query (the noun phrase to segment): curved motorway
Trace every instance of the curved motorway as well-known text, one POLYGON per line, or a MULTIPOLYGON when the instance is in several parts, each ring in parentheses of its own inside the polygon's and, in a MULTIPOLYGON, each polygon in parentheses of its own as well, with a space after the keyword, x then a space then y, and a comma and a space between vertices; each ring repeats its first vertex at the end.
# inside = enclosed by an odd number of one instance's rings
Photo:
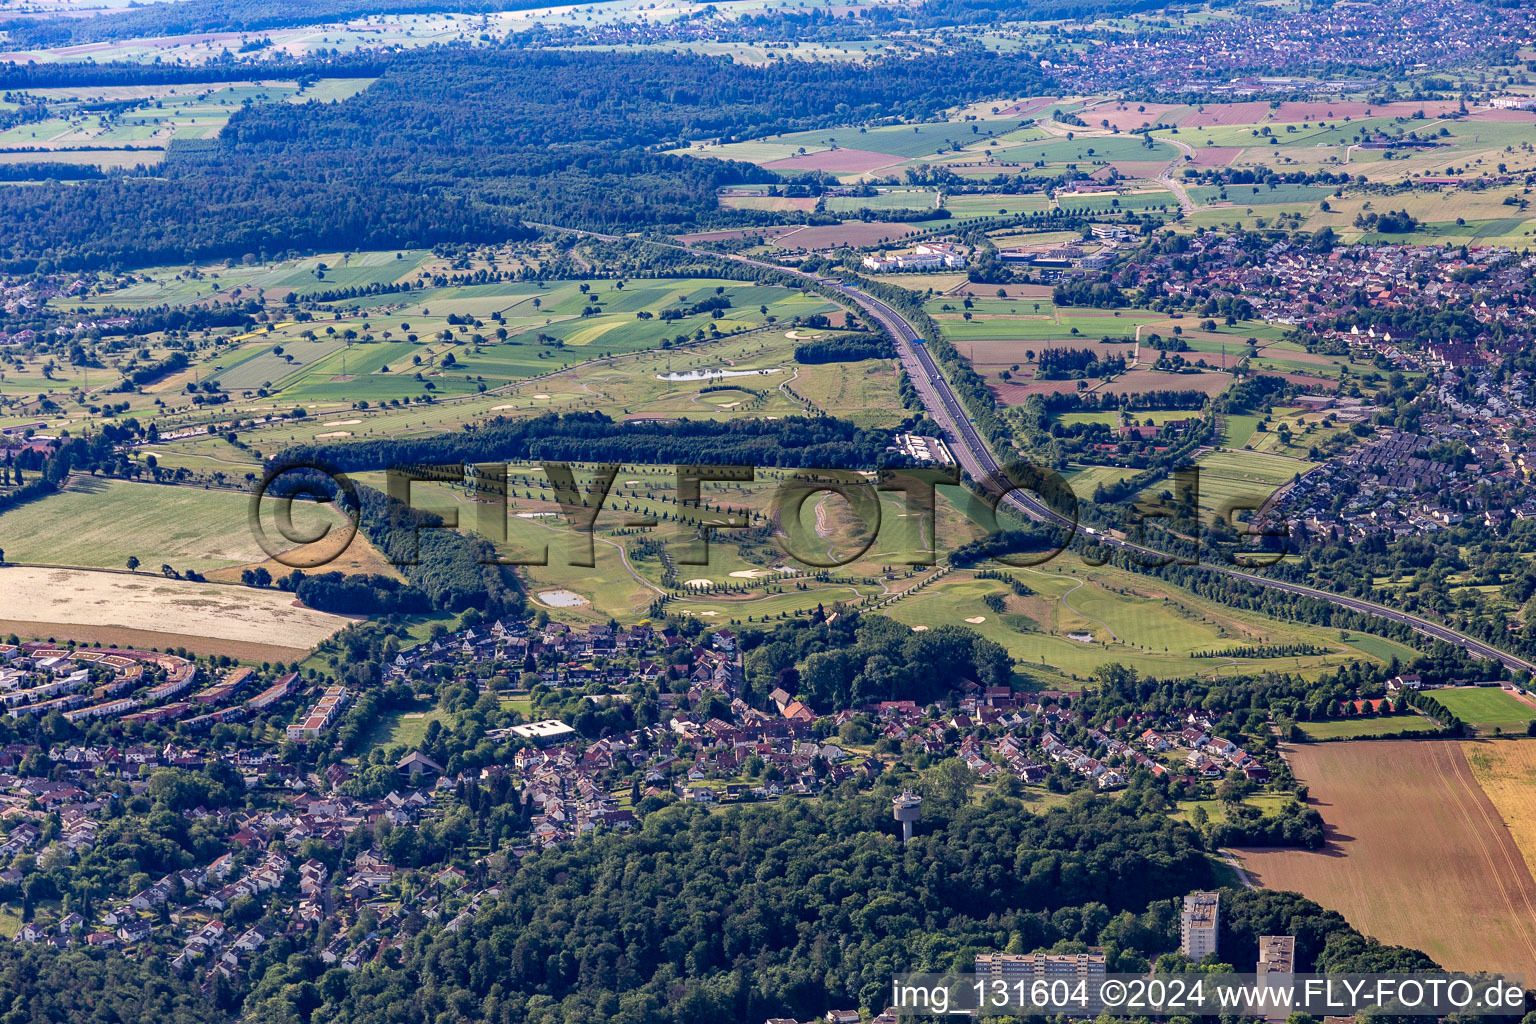
MULTIPOLYGON (((743 256, 719 253, 675 243, 667 245, 700 257, 727 260, 806 278, 837 290, 868 313, 892 336, 905 371, 917 390, 930 417, 945 430, 946 438, 962 467, 976 481, 1002 479, 999 466, 912 324, 888 304, 842 281, 743 256)), ((1379 604, 1201 561, 1198 567, 1241 579, 1254 585, 1322 600, 1343 608, 1406 625, 1419 633, 1457 646, 1478 657, 1495 660, 1512 670, 1536 671, 1536 664, 1432 621, 1379 604)), ((1014 490, 1005 495, 1005 502, 1032 520, 1078 528, 1076 523, 1063 517, 1024 492, 1014 490)), ((1111 547, 1134 551, 1159 559, 1168 559, 1166 553, 1093 531, 1094 540, 1111 547)), ((614 240, 618 237, 588 232, 576 232, 614 240)))
MULTIPOLYGON (((930 415, 946 429, 951 446, 964 469, 977 481, 999 474, 999 467, 912 325, 889 305, 849 285, 834 285, 860 305, 893 336, 908 376, 916 386, 930 415)), ((1429 620, 1381 605, 1313 588, 1202 562, 1199 567, 1241 579, 1260 586, 1323 600, 1354 611, 1404 624, 1422 634, 1460 647, 1477 656, 1496 660, 1513 670, 1536 670, 1536 664, 1429 620)), ((1013 491, 1004 500, 1033 520, 1075 527, 1074 523, 1024 493, 1013 491)), ((1095 539, 1106 545, 1166 559, 1165 554, 1113 537, 1095 533, 1095 539)))

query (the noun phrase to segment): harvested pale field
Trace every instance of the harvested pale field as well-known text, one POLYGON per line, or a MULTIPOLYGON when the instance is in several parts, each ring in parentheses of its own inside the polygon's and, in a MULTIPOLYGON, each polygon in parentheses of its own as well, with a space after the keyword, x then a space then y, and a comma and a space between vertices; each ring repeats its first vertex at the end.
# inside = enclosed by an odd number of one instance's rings
POLYGON ((1227 104, 1207 104, 1204 110, 1197 110, 1182 122, 1180 127, 1205 127, 1221 125, 1231 125, 1252 124, 1265 120, 1270 112, 1268 102, 1242 102, 1227 104))
POLYGON ((1243 147, 1227 147, 1209 146, 1195 149, 1192 164, 1198 167, 1227 166, 1243 152, 1243 147))
POLYGON ((1292 890, 1341 913, 1359 930, 1384 942, 1420 948, 1448 969, 1529 973, 1536 969, 1536 883, 1499 811, 1478 784, 1464 754, 1465 743, 1453 740, 1341 742, 1290 747, 1285 753, 1297 777, 1310 787, 1309 801, 1327 821, 1329 841, 1321 851, 1250 849, 1235 851, 1256 885, 1272 889, 1292 890))
POLYGON ((282 560, 271 558, 245 565, 211 571, 204 574, 208 579, 220 582, 239 582, 245 569, 265 568, 274 579, 291 573, 296 566, 309 574, 338 572, 348 575, 379 575, 402 578, 395 566, 386 559, 361 531, 352 532, 347 519, 338 512, 334 516, 336 523, 327 536, 311 544, 291 548, 281 553, 282 560))
MULTIPOLYGON (((1099 389, 1104 392, 1118 394, 1133 394, 1157 391, 1199 391, 1211 397, 1225 390, 1232 380, 1231 375, 1223 372, 1211 371, 1194 374, 1177 374, 1146 370, 1130 370, 1120 375, 1099 389)), ((1205 357, 1210 361, 1215 358, 1210 353, 1183 353, 1186 359, 1205 357)))
POLYGON ((998 111, 998 116, 1003 117, 1021 116, 1045 109, 1061 102, 1061 98, 1053 96, 1025 98, 998 111))
POLYGON ((1091 127, 1105 127, 1101 122, 1108 121, 1108 127, 1119 129, 1123 132, 1167 122, 1166 114, 1187 109, 1180 105, 1149 103, 1139 105, 1145 108, 1139 112, 1134 106, 1106 105, 1094 106, 1078 111, 1078 115, 1088 122, 1091 127))
POLYGON ((4 616, 11 621, 81 627, 114 627, 147 631, 172 636, 234 641, 305 651, 349 624, 351 619, 305 608, 290 594, 278 591, 167 579, 156 574, 8 566, 0 569, 0 592, 5 595, 4 616))
POLYGON ((678 241, 688 243, 706 241, 731 240, 742 238, 770 238, 796 230, 798 225, 769 225, 760 227, 735 229, 727 229, 683 234, 675 236, 678 241))
POLYGON ((763 163, 762 168, 774 170, 816 170, 834 173, 861 173, 904 162, 906 158, 889 154, 855 149, 838 149, 805 154, 763 163))
POLYGON ((875 244, 904 236, 914 230, 910 224, 852 221, 841 224, 806 226, 779 236, 775 240, 777 245, 798 248, 815 249, 840 245, 858 246, 875 244))
POLYGON ((1059 394, 1068 393, 1078 390, 1079 381, 1073 380, 1032 380, 988 381, 987 386, 998 402, 1007 405, 1021 405, 1031 394, 1059 394))
POLYGON ((1467 741, 1463 750, 1473 775, 1498 812, 1529 869, 1536 873, 1536 740, 1512 739, 1467 741))
POLYGON ((1154 179, 1169 165, 1167 160, 1129 160, 1121 159, 1109 161, 1108 166, 1114 169, 1120 177, 1154 179))
POLYGON ((814 211, 817 201, 817 197, 797 197, 750 195, 728 195, 720 196, 720 205, 725 208, 776 211, 814 211))
POLYGON ((1293 348, 1285 348, 1269 345, 1258 349, 1260 357, 1308 364, 1331 368, 1337 366, 1337 360, 1315 353, 1304 351, 1299 351, 1293 348))
POLYGON ((307 653, 307 649, 120 627, 56 623, 42 623, 0 618, 0 636, 14 635, 23 640, 40 640, 62 643, 73 641, 81 645, 145 650, 182 648, 196 655, 226 655, 244 662, 286 662, 298 659, 307 653))
POLYGON ((1536 112, 1523 110, 1512 110, 1496 108, 1479 110, 1467 119, 1473 121, 1501 122, 1516 122, 1531 123, 1536 122, 1536 112))

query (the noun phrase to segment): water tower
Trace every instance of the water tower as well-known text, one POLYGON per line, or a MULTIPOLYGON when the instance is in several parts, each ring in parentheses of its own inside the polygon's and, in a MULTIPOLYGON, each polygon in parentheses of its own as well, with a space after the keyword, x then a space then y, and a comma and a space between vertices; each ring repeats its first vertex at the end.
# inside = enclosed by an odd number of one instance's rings
POLYGON ((914 823, 920 819, 921 797, 909 791, 904 791, 893 799, 893 818, 902 823, 903 837, 903 842, 909 842, 912 837, 914 823))

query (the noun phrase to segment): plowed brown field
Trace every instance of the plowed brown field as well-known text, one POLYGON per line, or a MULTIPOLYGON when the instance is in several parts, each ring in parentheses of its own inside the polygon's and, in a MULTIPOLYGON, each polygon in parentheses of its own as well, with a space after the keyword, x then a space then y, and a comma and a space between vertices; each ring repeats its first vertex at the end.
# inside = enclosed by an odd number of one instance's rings
POLYGON ((1339 911, 1359 930, 1384 942, 1420 948, 1449 969, 1536 972, 1536 884, 1508 828, 1469 767, 1466 750, 1477 756, 1481 745, 1439 740, 1345 742, 1294 746, 1286 752, 1295 774, 1310 787, 1310 801, 1328 823, 1329 841, 1321 851, 1240 849, 1239 860, 1257 885, 1300 892, 1324 906, 1339 911))

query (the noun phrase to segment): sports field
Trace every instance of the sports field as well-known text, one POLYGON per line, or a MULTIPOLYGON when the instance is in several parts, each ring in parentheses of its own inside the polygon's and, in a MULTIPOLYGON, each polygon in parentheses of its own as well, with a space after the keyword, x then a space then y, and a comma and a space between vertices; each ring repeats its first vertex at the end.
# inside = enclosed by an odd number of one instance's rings
POLYGON ((1297 778, 1309 787, 1310 800, 1327 822, 1329 843, 1318 852, 1287 849, 1243 849, 1236 852, 1245 870, 1261 887, 1296 891, 1346 917, 1357 929, 1379 940, 1421 949, 1450 970, 1536 971, 1536 885, 1514 838, 1468 765, 1465 743, 1451 740, 1398 740, 1376 742, 1309 744, 1288 748, 1286 755, 1297 778))
POLYGON ((1526 703, 1498 687, 1469 687, 1429 691, 1428 696, 1483 733, 1496 731, 1523 733, 1531 720, 1536 717, 1536 706, 1526 703))

